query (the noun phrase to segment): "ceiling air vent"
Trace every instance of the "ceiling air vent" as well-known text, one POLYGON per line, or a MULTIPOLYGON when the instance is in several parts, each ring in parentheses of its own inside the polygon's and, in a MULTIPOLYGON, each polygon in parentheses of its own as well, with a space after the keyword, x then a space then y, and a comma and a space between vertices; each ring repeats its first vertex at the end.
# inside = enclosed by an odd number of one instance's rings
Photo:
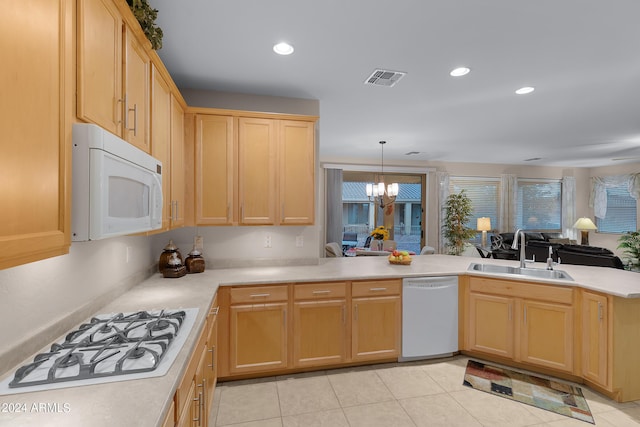
POLYGON ((390 87, 394 86, 406 73, 404 72, 385 70, 377 69, 363 82, 367 85, 374 85, 390 87))

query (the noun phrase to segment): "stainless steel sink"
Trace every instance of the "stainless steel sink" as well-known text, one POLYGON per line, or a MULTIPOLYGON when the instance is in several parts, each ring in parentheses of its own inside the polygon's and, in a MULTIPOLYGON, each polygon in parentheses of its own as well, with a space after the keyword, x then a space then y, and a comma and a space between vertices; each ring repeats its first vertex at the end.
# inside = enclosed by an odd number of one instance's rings
POLYGON ((573 281, 573 279, 567 272, 560 270, 550 270, 534 268, 523 268, 507 266, 475 263, 471 263, 467 271, 475 271, 488 273, 505 274, 519 276, 525 276, 538 278, 553 279, 568 280, 573 281))

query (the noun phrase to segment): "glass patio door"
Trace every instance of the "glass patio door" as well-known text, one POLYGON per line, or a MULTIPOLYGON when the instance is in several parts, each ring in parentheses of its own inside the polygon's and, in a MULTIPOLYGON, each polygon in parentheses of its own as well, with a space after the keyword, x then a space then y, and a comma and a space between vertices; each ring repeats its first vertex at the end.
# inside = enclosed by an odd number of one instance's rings
POLYGON ((425 175, 397 174, 387 174, 383 177, 376 173, 343 171, 343 227, 345 233, 357 233, 357 246, 362 247, 373 229, 380 225, 385 225, 390 231, 390 239, 396 240, 398 249, 412 251, 418 253, 424 244, 425 204, 424 198, 425 190, 425 175), (382 207, 374 201, 369 200, 366 194, 366 183, 380 182, 382 177, 385 183, 397 182, 399 186, 399 193, 394 203, 382 207))

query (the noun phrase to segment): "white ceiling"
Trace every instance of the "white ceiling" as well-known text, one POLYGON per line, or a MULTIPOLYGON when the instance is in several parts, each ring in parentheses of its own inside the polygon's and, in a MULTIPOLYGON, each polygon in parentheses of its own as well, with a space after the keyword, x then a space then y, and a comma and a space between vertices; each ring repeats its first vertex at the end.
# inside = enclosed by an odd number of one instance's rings
POLYGON ((378 162, 380 158, 379 140, 386 140, 385 161, 447 161, 568 166, 598 166, 624 163, 611 158, 631 157, 633 162, 640 161, 640 0, 268 0, 149 0, 159 12, 157 22, 164 32, 164 47, 158 52, 179 87, 287 97, 317 99, 320 103, 320 160, 340 158, 378 162), (377 67, 408 73, 392 88, 362 84, 377 67), (285 40, 296 48, 289 57, 273 54, 272 45, 285 40), (467 77, 451 78, 448 71, 462 65, 472 68, 467 77), (517 96, 514 91, 523 86, 535 86, 535 93, 517 96), (413 150, 420 154, 407 156, 413 150))

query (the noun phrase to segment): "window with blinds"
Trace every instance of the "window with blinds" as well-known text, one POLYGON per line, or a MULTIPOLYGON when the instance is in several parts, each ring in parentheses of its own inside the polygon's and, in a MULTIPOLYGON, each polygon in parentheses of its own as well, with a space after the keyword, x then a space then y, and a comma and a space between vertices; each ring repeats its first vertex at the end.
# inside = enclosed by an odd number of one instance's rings
POLYGON ((628 192, 627 183, 616 186, 606 188, 607 196, 607 207, 605 219, 596 218, 597 231, 603 233, 623 233, 629 231, 635 231, 637 228, 637 202, 628 192))
POLYGON ((516 223, 518 229, 554 232, 561 232, 562 205, 561 186, 561 180, 526 179, 518 179, 517 185, 518 187, 517 214, 516 223))
MULTIPOLYGON (((477 224, 477 219, 481 217, 489 217, 491 222, 491 227, 495 230, 499 229, 499 223, 500 201, 501 195, 499 178, 475 177, 450 177, 449 182, 449 190, 450 194, 458 193, 464 189, 466 194, 471 200, 473 208, 473 214, 466 226, 476 230, 477 224)), ((469 240, 474 243, 480 243, 481 239, 480 232, 475 239, 469 240)))

